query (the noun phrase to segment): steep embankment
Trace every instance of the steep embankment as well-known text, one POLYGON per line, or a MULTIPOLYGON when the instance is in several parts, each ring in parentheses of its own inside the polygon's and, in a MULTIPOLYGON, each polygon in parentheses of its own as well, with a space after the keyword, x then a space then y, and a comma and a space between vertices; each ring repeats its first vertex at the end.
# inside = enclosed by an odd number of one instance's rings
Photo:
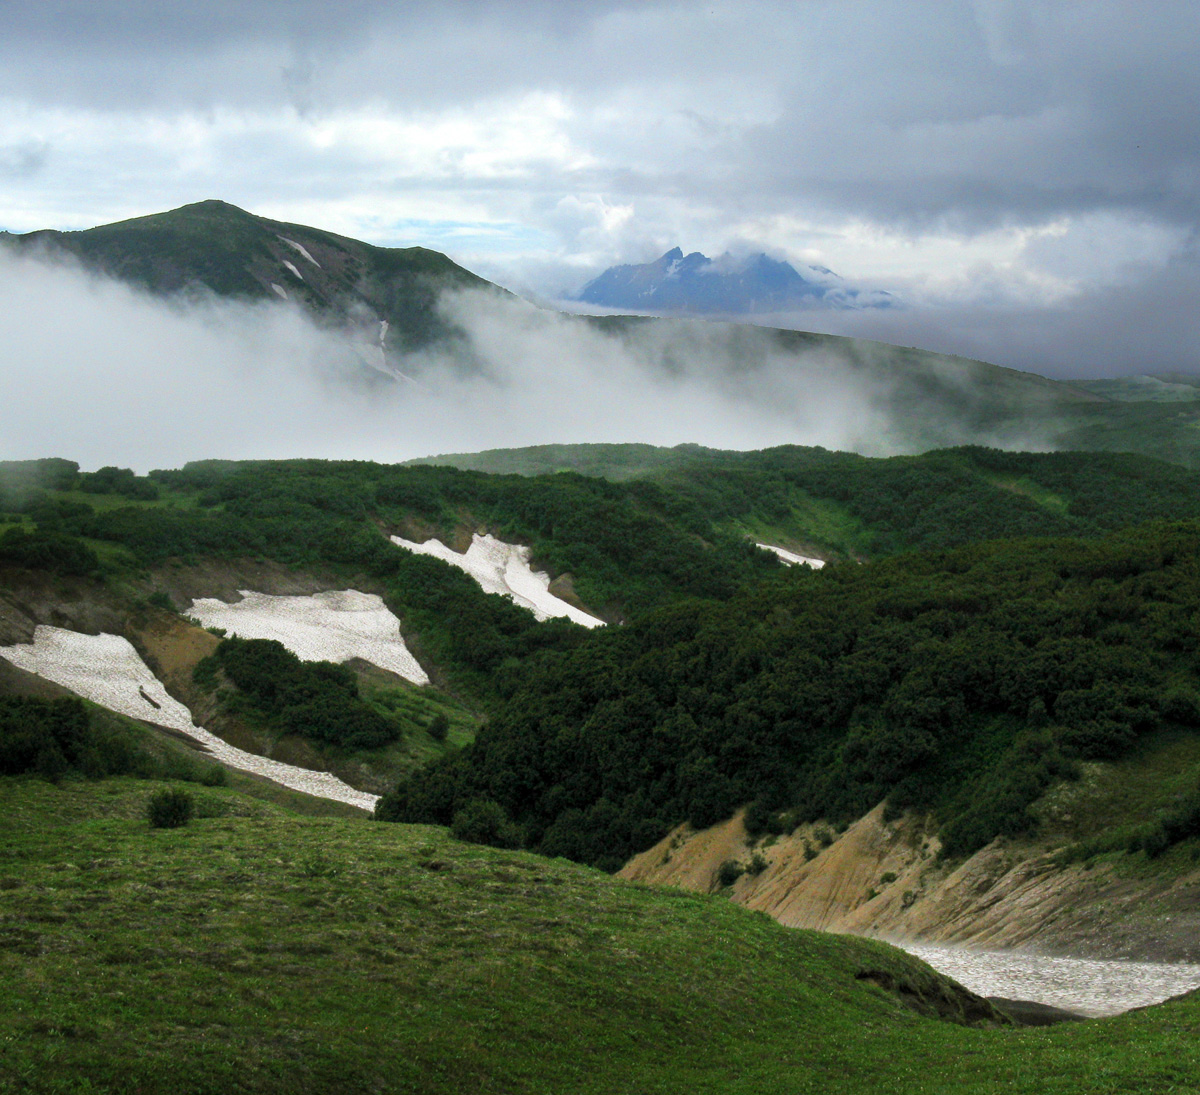
POLYGON ((684 825, 627 864, 619 875, 634 880, 706 893, 725 890, 734 903, 766 913, 785 925, 904 941, 944 942, 990 948, 1030 948, 1045 952, 1183 962, 1200 962, 1200 871, 1165 863, 1153 874, 1111 857, 1105 862, 1063 863, 1051 840, 1029 841, 996 840, 961 863, 940 862, 940 844, 926 820, 912 815, 886 822, 882 804, 836 835, 827 825, 803 825, 790 835, 758 841, 746 833, 742 814, 700 833, 684 825))

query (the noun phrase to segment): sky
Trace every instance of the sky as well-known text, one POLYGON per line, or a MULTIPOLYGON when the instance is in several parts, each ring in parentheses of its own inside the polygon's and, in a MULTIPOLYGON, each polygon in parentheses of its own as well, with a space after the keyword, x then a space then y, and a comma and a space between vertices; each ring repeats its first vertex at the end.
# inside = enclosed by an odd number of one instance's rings
POLYGON ((854 283, 896 294, 900 308, 781 316, 780 323, 959 353, 1060 377, 1200 369, 1198 214, 1200 210, 1200 4, 1162 0, 1150 5, 1102 0, 752 0, 707 3, 609 0, 349 0, 335 5, 313 0, 48 0, 32 5, 0 0, 0 229, 81 228, 216 197, 270 217, 313 225, 385 245, 426 245, 529 297, 551 302, 614 263, 648 261, 675 245, 713 255, 748 248, 830 268, 854 283))

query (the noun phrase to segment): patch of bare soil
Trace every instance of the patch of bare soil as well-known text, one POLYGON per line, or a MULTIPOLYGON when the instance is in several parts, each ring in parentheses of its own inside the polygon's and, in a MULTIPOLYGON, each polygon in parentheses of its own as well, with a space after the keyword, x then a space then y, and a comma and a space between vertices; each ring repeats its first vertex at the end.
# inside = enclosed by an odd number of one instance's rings
POLYGON ((938 862, 938 843, 922 817, 885 822, 881 805, 837 835, 822 826, 802 826, 790 835, 759 843, 748 836, 740 815, 700 833, 682 826, 654 847, 632 859, 619 874, 626 878, 702 892, 720 891, 721 866, 729 860, 749 868, 727 891, 734 902, 765 912, 785 925, 870 936, 895 941, 950 943, 993 949, 1025 949, 1050 954, 1165 962, 1200 962, 1200 870, 1179 878, 1121 879, 1107 866, 1057 865, 1051 848, 998 840, 957 866, 938 862))
POLYGON ((176 609, 183 612, 198 598, 217 598, 232 604, 240 600, 240 590, 245 589, 276 596, 305 596, 330 590, 352 587, 366 593, 383 594, 384 588, 380 582, 361 574, 349 575, 326 568, 314 567, 297 570, 272 561, 245 558, 230 560, 208 559, 189 566, 176 562, 157 568, 151 577, 155 589, 167 593, 176 609))

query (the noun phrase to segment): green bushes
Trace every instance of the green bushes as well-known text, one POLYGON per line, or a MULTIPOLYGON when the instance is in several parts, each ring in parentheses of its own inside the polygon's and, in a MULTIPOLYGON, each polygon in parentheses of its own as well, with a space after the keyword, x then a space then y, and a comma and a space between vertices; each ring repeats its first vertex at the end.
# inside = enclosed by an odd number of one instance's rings
POLYGON ((15 527, 7 530, 0 537, 0 565, 6 565, 45 570, 68 575, 87 575, 99 569, 99 561, 94 551, 77 537, 41 530, 31 531, 15 527))
POLYGON ((459 755, 413 774, 394 793, 404 820, 448 823, 463 804, 480 797, 497 801, 523 829, 531 848, 610 868, 685 820, 702 828, 753 802, 746 824, 756 834, 788 821, 850 821, 886 799, 892 812, 918 808, 938 817, 947 855, 968 855, 998 835, 1025 833, 1035 822, 1029 808, 1055 781, 1072 778, 1077 759, 1117 756, 1154 728, 1191 721, 1199 666, 1162 625, 1164 606, 1189 618, 1200 612, 1200 575, 1190 563, 1200 552, 1200 526, 1151 526, 1100 542, 1032 541, 985 545, 814 573, 789 572, 725 603, 687 601, 590 637, 586 644, 533 661, 473 744, 459 755), (1112 624, 1117 620, 1129 632, 1114 643, 1112 624))
POLYGON ((503 848, 518 848, 521 843, 521 832, 511 821, 502 806, 492 800, 474 800, 455 813, 450 828, 452 835, 461 841, 503 848))
POLYGON ((378 749, 399 739, 402 732, 398 721, 384 716, 360 697, 354 674, 344 666, 328 662, 304 662, 275 640, 244 640, 236 637, 223 639, 214 654, 197 665, 193 678, 204 688, 214 687, 218 668, 238 691, 226 697, 227 705, 248 710, 276 730, 300 735, 339 749, 378 749))
POLYGON ((149 798, 146 808, 146 815, 152 828, 177 828, 186 825, 195 814, 195 801, 189 793, 180 789, 171 788, 158 791, 149 798))

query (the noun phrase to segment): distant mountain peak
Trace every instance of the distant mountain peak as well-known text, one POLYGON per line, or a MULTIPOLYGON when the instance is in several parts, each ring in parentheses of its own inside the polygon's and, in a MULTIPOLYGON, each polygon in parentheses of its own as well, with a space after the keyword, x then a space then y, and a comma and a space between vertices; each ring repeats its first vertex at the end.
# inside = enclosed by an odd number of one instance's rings
POLYGON ((616 309, 666 313, 732 314, 781 312, 814 307, 876 307, 894 303, 887 293, 865 292, 848 285, 826 267, 809 266, 803 274, 785 260, 774 259, 761 251, 738 257, 726 252, 714 260, 697 251, 686 255, 678 245, 650 263, 613 266, 588 283, 573 297, 578 301, 616 309))

